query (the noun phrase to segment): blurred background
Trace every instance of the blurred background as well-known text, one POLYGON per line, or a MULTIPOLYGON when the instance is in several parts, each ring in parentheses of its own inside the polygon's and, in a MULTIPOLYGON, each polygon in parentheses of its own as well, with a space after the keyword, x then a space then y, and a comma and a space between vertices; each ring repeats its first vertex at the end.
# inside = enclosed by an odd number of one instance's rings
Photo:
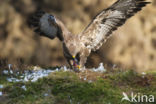
MULTIPOLYGON (((54 14, 63 21, 63 22, 72 33, 77 34, 83 30, 89 23, 94 16, 102 10, 106 8, 117 0, 0 0, 0 68, 6 67, 8 64, 12 64, 16 66, 21 65, 28 65, 51 66, 59 66, 67 64, 63 55, 62 50, 62 46, 58 40, 58 39, 51 40, 47 38, 42 37, 42 38, 35 34, 31 28, 29 28, 27 21, 30 15, 40 8, 47 12, 54 14)), ((105 67, 112 67, 116 66, 125 69, 135 69, 138 71, 156 70, 156 0, 149 0, 153 2, 146 7, 140 12, 126 22, 127 23, 112 34, 114 34, 97 52, 93 52, 90 56, 87 61, 87 67, 97 67, 101 61, 105 64, 105 67)))

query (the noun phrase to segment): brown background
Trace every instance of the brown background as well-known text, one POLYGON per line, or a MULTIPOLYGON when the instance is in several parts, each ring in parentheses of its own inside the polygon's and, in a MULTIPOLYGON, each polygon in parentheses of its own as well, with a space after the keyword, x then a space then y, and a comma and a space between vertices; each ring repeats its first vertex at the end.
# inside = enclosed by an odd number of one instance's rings
MULTIPOLYGON (((46 11, 56 15, 62 20, 71 32, 77 34, 83 30, 88 24, 93 17, 99 12, 105 8, 111 5, 115 0, 0 0, 0 65, 1 67, 9 63, 14 64, 20 63, 30 65, 50 66, 54 66, 58 65, 58 66, 66 64, 65 60, 62 53, 62 46, 57 39, 53 40, 53 41, 49 39, 40 37, 31 30, 28 26, 27 21, 29 16, 39 8, 41 8, 46 11)), ((104 62, 106 66, 112 66, 115 64, 122 68, 128 68, 137 69, 138 71, 151 70, 156 70, 156 0, 151 0, 152 4, 151 4, 146 7, 140 12, 132 18, 126 22, 127 23, 112 34, 114 34, 102 47, 99 51, 95 52, 89 57, 88 61, 87 66, 98 66, 99 62, 104 62)))

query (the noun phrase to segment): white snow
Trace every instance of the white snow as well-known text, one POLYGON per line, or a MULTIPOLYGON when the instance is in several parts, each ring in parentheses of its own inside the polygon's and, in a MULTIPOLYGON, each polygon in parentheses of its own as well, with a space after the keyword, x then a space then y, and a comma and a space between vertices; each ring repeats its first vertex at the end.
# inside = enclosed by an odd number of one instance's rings
POLYGON ((5 75, 9 74, 13 74, 13 70, 11 69, 7 70, 3 70, 3 74, 7 74, 5 75))
POLYGON ((98 72, 106 72, 106 70, 103 65, 103 63, 100 63, 98 68, 93 68, 93 71, 98 72))
MULTIPOLYGON (((38 80, 40 78, 42 78, 47 76, 51 73, 56 71, 55 70, 51 70, 47 69, 49 70, 43 69, 40 69, 36 70, 30 70, 32 71, 28 70, 24 71, 24 73, 20 75, 19 73, 15 75, 18 75, 18 79, 17 77, 8 77, 7 80, 9 82, 28 82, 29 81, 34 82, 38 80)), ((5 70, 2 72, 7 75, 9 73, 7 72, 9 71, 5 70)), ((11 73, 9 74, 13 74, 15 73, 11 73)), ((10 71, 14 72, 11 70, 10 70, 10 71)))
POLYGON ((57 69, 56 67, 56 71, 59 71, 58 67, 57 69))
POLYGON ((47 93, 44 94, 45 97, 50 95, 47 93))
MULTIPOLYGON (((46 69, 42 69, 38 67, 34 67, 34 69, 32 70, 25 70, 21 75, 20 72, 16 72, 15 74, 11 68, 11 64, 10 64, 8 65, 10 70, 5 70, 4 69, 3 74, 8 75, 8 73, 10 77, 7 78, 7 81, 10 82, 29 82, 27 81, 35 82, 40 78, 46 77, 47 76, 51 73, 56 72, 62 70, 66 72, 67 71, 72 71, 65 66, 61 67, 62 68, 57 68, 54 70, 46 69)), ((93 68, 92 71, 97 72, 106 72, 106 70, 103 65, 103 63, 100 63, 98 68, 93 68)), ((87 69, 83 69, 85 70, 81 70, 82 72, 87 69)), ((87 80, 87 78, 82 79, 85 80, 87 80)), ((0 87, 1 89, 1 85, 0 87)))
POLYGON ((146 73, 144 72, 142 72, 142 75, 146 75, 146 73))
POLYGON ((23 80, 21 79, 19 79, 11 77, 12 78, 7 78, 7 81, 10 82, 19 82, 23 80))
POLYGON ((26 91, 27 89, 25 85, 24 84, 21 88, 26 91))
POLYGON ((9 71, 11 69, 12 65, 13 64, 8 64, 9 71))
POLYGON ((46 69, 42 69, 36 66, 32 69, 34 70, 26 70, 21 74, 18 72, 14 73, 12 69, 11 68, 11 64, 8 65, 9 69, 10 70, 5 70, 4 69, 3 74, 8 75, 9 75, 11 76, 7 78, 7 81, 10 82, 27 82, 29 81, 34 82, 38 80, 40 78, 42 78, 48 76, 50 73, 59 71, 61 70, 66 71, 70 71, 66 66, 60 67, 62 68, 57 68, 54 70, 46 69))
POLYGON ((63 67, 64 71, 68 71, 68 68, 65 66, 63 67))
POLYGON ((8 74, 8 70, 3 70, 3 74, 8 74))
POLYGON ((87 80, 86 76, 84 79, 85 80, 87 80))
POLYGON ((10 74, 13 74, 13 70, 10 69, 10 74))
POLYGON ((144 78, 146 74, 145 72, 140 73, 142 74, 142 78, 144 78))
POLYGON ((0 90, 0 96, 4 95, 3 94, 0 90))
POLYGON ((0 89, 4 88, 3 87, 3 85, 0 85, 0 89))

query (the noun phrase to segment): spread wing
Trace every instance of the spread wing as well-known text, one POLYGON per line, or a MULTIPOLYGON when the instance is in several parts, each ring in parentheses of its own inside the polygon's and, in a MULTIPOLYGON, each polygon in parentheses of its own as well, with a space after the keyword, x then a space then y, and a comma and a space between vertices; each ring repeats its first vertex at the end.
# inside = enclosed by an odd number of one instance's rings
POLYGON ((30 17, 28 21, 29 25, 32 27, 34 27, 34 31, 42 36, 49 37, 47 38, 54 39, 56 37, 57 37, 62 41, 64 39, 64 35, 65 33, 67 34, 69 32, 65 27, 63 23, 57 18, 56 19, 53 15, 43 12, 45 11, 38 11, 30 17))
POLYGON ((48 20, 48 19, 50 15, 51 14, 46 13, 43 11, 37 11, 36 13, 32 15, 32 16, 29 20, 29 25, 33 26, 35 29, 34 31, 37 33, 38 33, 43 36, 45 36, 52 39, 56 37, 57 28, 56 28, 52 25, 50 23, 48 20))
POLYGON ((142 7, 146 6, 149 2, 145 2, 144 0, 118 0, 118 1, 113 4, 113 5, 99 13, 88 26, 81 34, 79 34, 81 39, 86 47, 94 51, 98 49, 102 46, 102 42, 103 44, 111 34, 114 31, 120 26, 124 24, 127 19, 131 17, 136 13, 142 9, 142 7))

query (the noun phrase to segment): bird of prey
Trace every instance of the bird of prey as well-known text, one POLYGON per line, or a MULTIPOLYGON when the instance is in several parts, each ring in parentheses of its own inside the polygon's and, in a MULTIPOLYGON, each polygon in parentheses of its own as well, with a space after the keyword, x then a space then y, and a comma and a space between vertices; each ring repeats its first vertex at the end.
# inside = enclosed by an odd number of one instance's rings
POLYGON ((35 32, 39 33, 42 36, 49 37, 47 38, 53 39, 56 37, 62 42, 63 46, 63 50, 64 56, 69 64, 71 68, 77 71, 81 68, 83 68, 86 62, 87 58, 90 54, 93 50, 94 51, 98 50, 107 39, 111 36, 112 32, 125 23, 127 19, 131 17, 139 11, 145 6, 151 2, 147 2, 144 0, 117 0, 116 2, 109 7, 105 9, 95 16, 94 18, 90 23, 82 32, 77 35, 74 35, 70 32, 68 30, 62 22, 57 18, 53 15, 42 11, 36 12, 32 17, 30 21, 30 25, 34 27, 35 32))

